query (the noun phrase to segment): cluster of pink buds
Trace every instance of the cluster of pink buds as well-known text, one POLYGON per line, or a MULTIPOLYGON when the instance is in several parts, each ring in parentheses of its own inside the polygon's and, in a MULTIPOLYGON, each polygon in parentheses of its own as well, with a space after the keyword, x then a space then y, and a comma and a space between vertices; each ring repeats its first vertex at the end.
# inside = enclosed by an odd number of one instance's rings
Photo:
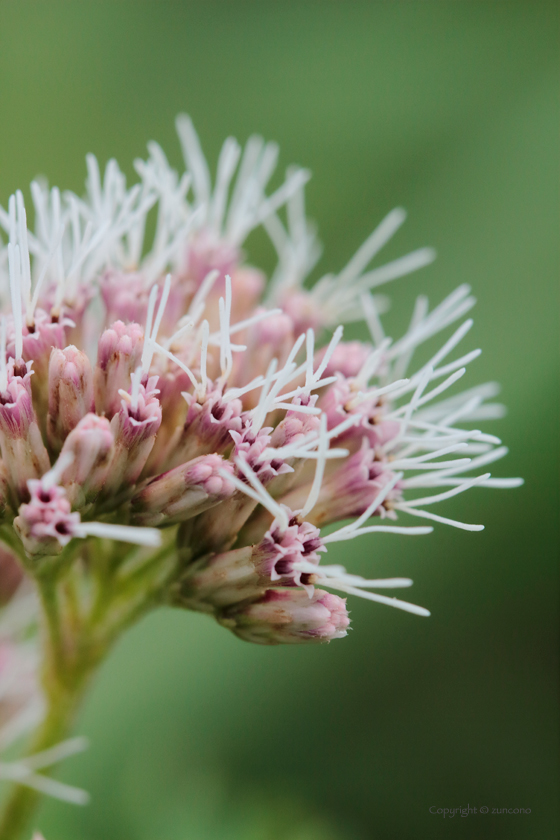
MULTIPOLYGON (((135 162, 141 182, 129 188, 115 161, 109 161, 103 179, 94 156, 89 156, 86 194, 81 197, 33 182, 34 229, 29 231, 23 194, 17 191, 0 217, 7 239, 0 262, 0 292, 3 304, 0 350, 0 506, 3 530, 9 530, 30 575, 42 576, 71 564, 92 541, 132 543, 157 566, 159 546, 172 547, 175 558, 158 580, 157 601, 206 612, 243 639, 263 644, 325 642, 344 636, 349 625, 345 596, 356 595, 424 616, 426 609, 371 590, 410 586, 410 579, 364 579, 321 561, 330 544, 370 533, 428 534, 436 521, 469 531, 482 528, 432 513, 431 506, 473 487, 516 487, 518 479, 496 479, 478 471, 506 453, 497 438, 473 428, 472 423, 501 416, 502 406, 487 401, 498 389, 491 383, 438 399, 461 378, 479 350, 449 358, 472 324, 463 318, 475 301, 463 285, 432 310, 423 296, 418 299, 407 334, 395 342, 385 336, 381 321, 385 301, 371 290, 428 264, 435 254, 426 247, 373 269, 370 264, 404 220, 403 210, 391 211, 343 269, 310 285, 306 281, 320 254, 313 226, 306 218, 304 204, 305 170, 291 168, 279 189, 266 194, 278 148, 252 136, 244 150, 230 137, 221 151, 214 186, 191 121, 182 115, 176 122, 186 164, 186 173, 176 173, 157 144, 150 144, 148 160, 135 162), (264 225, 278 253, 278 265, 268 285, 262 272, 244 263, 243 241, 258 225, 264 225), (440 350, 409 375, 415 349, 451 326, 440 350), (343 323, 364 318, 368 339, 343 342, 343 323), (146 217, 156 213, 155 233, 148 243, 146 217), (345 520, 353 520, 324 537, 321 527, 345 520), (422 524, 402 525, 401 518, 422 518, 422 524)), ((95 571, 93 553, 84 568, 95 571)))

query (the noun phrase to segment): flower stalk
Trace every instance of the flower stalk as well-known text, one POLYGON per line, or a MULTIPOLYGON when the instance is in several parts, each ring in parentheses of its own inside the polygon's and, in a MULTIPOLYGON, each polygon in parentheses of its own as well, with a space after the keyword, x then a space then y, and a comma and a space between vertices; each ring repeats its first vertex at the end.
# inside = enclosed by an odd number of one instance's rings
POLYGON ((42 793, 83 803, 84 794, 39 772, 75 750, 67 738, 91 678, 118 636, 148 611, 163 604, 205 613, 242 640, 262 645, 327 643, 348 635, 347 596, 356 596, 426 617, 426 608, 375 591, 411 586, 410 578, 363 578, 325 561, 331 544, 377 533, 416 536, 431 534, 434 522, 475 532, 484 526, 450 519, 426 509, 474 487, 516 487, 521 481, 473 474, 507 453, 498 438, 477 429, 478 422, 502 416, 494 382, 446 396, 481 352, 476 349, 451 358, 473 323, 464 317, 475 303, 468 286, 461 286, 433 309, 419 296, 407 333, 395 342, 385 336, 381 317, 387 302, 372 291, 431 263, 434 251, 425 247, 383 265, 369 266, 406 218, 398 207, 384 219, 340 272, 307 282, 321 252, 314 226, 305 216, 306 170, 291 167, 278 190, 266 191, 277 159, 277 146, 252 136, 243 151, 232 137, 223 144, 214 185, 191 120, 183 114, 176 123, 187 171, 176 173, 157 144, 150 143, 148 159, 134 163, 141 182, 129 188, 115 161, 110 161, 102 178, 96 158, 87 157, 86 194, 81 197, 33 182, 34 231, 29 231, 24 196, 19 190, 0 214, 7 245, 0 244, 0 661, 0 752, 31 732, 28 756, 11 765, 0 761, 0 778, 17 781, 0 820, 0 840, 20 837, 42 793), (263 273, 244 263, 243 240, 263 224, 277 252, 279 261, 267 288, 263 273), (423 365, 413 368, 416 348, 449 329, 438 351, 423 365), (344 323, 364 319, 369 338, 363 341, 343 341, 344 323), (153 242, 146 241, 147 214, 157 215, 153 242), (354 518, 326 535, 320 529, 354 518))

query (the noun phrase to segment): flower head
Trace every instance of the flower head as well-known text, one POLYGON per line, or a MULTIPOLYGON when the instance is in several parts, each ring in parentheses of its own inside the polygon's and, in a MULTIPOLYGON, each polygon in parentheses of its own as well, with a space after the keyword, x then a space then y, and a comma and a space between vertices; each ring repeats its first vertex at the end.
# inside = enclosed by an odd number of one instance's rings
MULTIPOLYGON (((1 265, 4 309, 0 339, 0 488, 4 525, 12 530, 31 575, 68 568, 79 553, 79 540, 125 541, 141 548, 112 552, 115 591, 134 579, 134 598, 151 603, 173 603, 209 613, 243 639, 263 644, 324 642, 344 636, 349 622, 344 599, 322 589, 326 587, 426 616, 428 610, 372 590, 410 586, 409 578, 365 579, 322 561, 330 545, 369 533, 428 534, 436 521, 468 531, 483 528, 433 513, 431 507, 474 486, 505 487, 520 483, 477 472, 506 453, 496 437, 471 428, 471 423, 500 416, 502 407, 485 401, 497 392, 492 383, 442 398, 481 351, 451 356, 473 323, 463 319, 475 302, 464 285, 430 311, 425 297, 418 298, 408 331, 395 342, 384 335, 381 317, 387 302, 371 290, 431 263, 435 253, 425 247, 379 267, 369 265, 405 220, 402 209, 391 211, 342 270, 310 285, 307 278, 321 253, 314 227, 305 217, 304 196, 307 171, 292 167, 280 187, 267 193, 278 147, 253 136, 243 149, 230 137, 221 150, 214 184, 191 120, 183 115, 176 122, 187 171, 176 173, 157 144, 149 144, 149 158, 135 163, 140 182, 129 188, 115 161, 110 161, 102 179, 96 159, 88 155, 86 193, 81 197, 32 183, 35 231, 28 231, 24 197, 19 191, 0 215, 8 240, 1 265), (278 265, 267 289, 264 274, 244 262, 243 244, 250 231, 263 224, 278 252, 278 265), (439 350, 415 370, 412 356, 421 344, 450 328, 439 350), (369 340, 344 342, 343 323, 364 318, 369 340), (150 244, 145 237, 147 213, 156 214, 156 231, 150 244), (355 520, 325 535, 320 528, 348 518, 355 520), (173 563, 162 560, 175 546, 173 563), (410 516, 424 521, 406 526, 410 516)), ((96 553, 89 551, 82 573, 96 575, 96 553)))

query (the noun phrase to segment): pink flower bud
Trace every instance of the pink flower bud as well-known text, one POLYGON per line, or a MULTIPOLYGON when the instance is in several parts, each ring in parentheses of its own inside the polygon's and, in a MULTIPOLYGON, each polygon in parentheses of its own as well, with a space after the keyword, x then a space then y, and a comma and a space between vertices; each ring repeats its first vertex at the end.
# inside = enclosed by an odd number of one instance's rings
POLYGON ((250 598, 254 600, 264 594, 265 590, 275 585, 306 588, 309 596, 313 591, 313 583, 309 574, 298 569, 296 564, 302 560, 315 565, 319 564, 319 552, 326 550, 320 538, 319 530, 308 522, 301 522, 293 516, 288 528, 282 532, 275 522, 259 543, 211 556, 202 566, 198 565, 187 572, 181 583, 180 590, 182 602, 189 605, 204 602, 215 607, 223 608, 250 598))
POLYGON ((200 454, 224 453, 232 445, 231 431, 240 432, 243 428, 242 405, 239 398, 224 402, 220 388, 209 389, 204 397, 188 394, 184 394, 188 409, 183 428, 178 431, 172 447, 168 466, 173 466, 190 460, 200 454))
MULTIPOLYGON (((275 448, 280 448, 289 444, 295 444, 302 440, 305 436, 313 432, 317 432, 320 425, 319 417, 316 415, 298 412, 297 410, 288 410, 284 418, 272 432, 270 445, 275 448)), ((296 395, 292 400, 292 404, 314 407, 317 401, 317 394, 310 395, 303 390, 300 394, 296 395)))
POLYGON ((55 485, 47 487, 39 480, 29 480, 28 485, 31 497, 29 503, 20 505, 18 516, 14 519, 14 528, 21 540, 28 555, 33 557, 57 555, 72 538, 74 527, 80 523, 80 514, 71 512, 70 503, 63 488, 55 485))
POLYGON ((136 272, 127 272, 111 269, 104 272, 101 278, 100 285, 101 295, 107 311, 107 322, 110 323, 119 319, 118 323, 129 322, 145 322, 149 293, 148 285, 142 275, 136 272))
POLYGON ((266 645, 283 644, 324 643, 345 636, 350 622, 346 608, 346 600, 336 595, 316 589, 311 598, 303 590, 292 590, 268 590, 258 602, 226 608, 219 618, 219 622, 245 641, 266 645))
MULTIPOLYGON (((280 312, 255 323, 248 327, 241 336, 243 344, 247 345, 247 352, 236 357, 232 382, 240 385, 251 381, 267 368, 274 357, 277 361, 279 366, 283 365, 293 344, 294 336, 294 325, 292 319, 284 313, 280 312)), ((243 401, 245 409, 251 409, 258 403, 259 391, 253 390, 244 395, 243 401)), ((255 314, 261 313, 263 309, 257 309, 255 314)))
POLYGON ((93 411, 93 375, 90 362, 86 354, 71 345, 63 350, 52 349, 49 367, 49 404, 47 426, 48 441, 55 451, 59 449, 69 433, 87 413, 93 411))
POLYGON ((144 333, 143 329, 139 324, 134 322, 126 324, 121 321, 117 321, 104 331, 99 340, 97 362, 94 379, 96 412, 105 414, 110 420, 120 409, 122 399, 118 390, 127 390, 130 385, 130 377, 140 364, 143 349, 144 333))
MULTIPOLYGON (((315 525, 322 527, 339 520, 359 517, 369 506, 385 485, 393 479, 394 474, 386 457, 372 448, 364 436, 361 448, 344 460, 334 461, 335 467, 326 473, 318 499, 311 512, 307 514, 307 519, 315 525)), ((304 504, 310 490, 310 483, 297 487, 281 499, 283 503, 292 509, 297 510, 304 504)), ((371 515, 375 516, 396 518, 394 511, 390 508, 391 502, 399 500, 401 494, 397 486, 371 515)))
POLYGON ((72 453, 74 458, 63 474, 61 480, 67 491, 67 495, 74 507, 80 507, 96 498, 106 481, 113 454, 114 439, 110 424, 107 418, 90 413, 85 416, 70 433, 64 443, 61 454, 72 453))
POLYGON ((10 485, 18 499, 28 499, 27 480, 40 477, 50 466, 48 454, 43 442, 32 402, 30 377, 32 372, 30 362, 24 364, 20 375, 16 374, 22 364, 11 359, 8 365, 8 380, 6 390, 0 393, 0 443, 3 459, 7 469, 10 485))
POLYGON ((189 243, 186 259, 186 273, 195 283, 198 288, 210 271, 218 270, 221 279, 227 274, 232 275, 240 256, 239 249, 235 246, 218 238, 208 231, 200 231, 189 243))
MULTIPOLYGON (((38 307, 35 311, 32 324, 23 323, 23 351, 22 356, 25 361, 33 361, 34 370, 37 376, 45 374, 45 379, 52 347, 61 349, 66 346, 66 328, 73 326, 73 322, 68 318, 60 315, 51 315, 38 307)), ((8 357, 15 357, 15 339, 13 319, 8 319, 7 353, 8 357)))
POLYGON ((322 331, 323 325, 320 312, 315 300, 306 290, 298 289, 292 289, 282 296, 280 305, 285 313, 290 316, 294 325, 294 333, 297 337, 311 328, 318 334, 322 331))
POLYGON ((229 432, 235 443, 234 452, 235 457, 241 456, 246 463, 253 471, 261 483, 265 485, 278 476, 284 475, 292 472, 292 468, 280 457, 265 455, 265 450, 271 447, 270 427, 266 427, 254 432, 250 427, 241 432, 233 431, 229 432))
POLYGON ((186 573, 176 588, 175 599, 177 604, 194 610, 212 612, 217 608, 221 608, 249 600, 255 600, 263 596, 267 585, 262 582, 252 559, 253 547, 248 546, 213 555, 201 566, 195 563, 186 573))
POLYGON ((151 377, 146 386, 138 385, 138 394, 129 396, 127 400, 123 399, 121 410, 111 419, 111 428, 115 441, 115 449, 104 490, 104 495, 115 490, 122 485, 131 485, 136 482, 142 471, 154 444, 155 438, 161 424, 162 415, 156 389, 157 377, 151 377))
MULTIPOLYGON (((325 378, 333 375, 339 373, 348 378, 357 376, 367 359, 371 354, 372 350, 371 346, 359 341, 352 341, 350 342, 340 342, 336 347, 330 358, 323 374, 325 378)), ((324 347, 315 354, 314 363, 316 369, 324 357, 327 347, 324 347)))
POLYGON ((243 320, 251 316, 256 308, 266 285, 266 278, 263 272, 255 268, 248 266, 235 268, 230 272, 232 288, 232 323, 243 320))
POLYGON ((385 405, 383 397, 370 396, 360 397, 357 389, 352 387, 352 381, 339 374, 336 382, 332 384, 321 398, 320 405, 327 416, 328 430, 332 429, 352 415, 358 416, 357 423, 348 429, 336 438, 336 445, 343 443, 346 448, 355 449, 360 448, 362 439, 366 438, 372 447, 383 445, 395 437, 400 431, 400 422, 385 419, 385 405))
MULTIPOLYGON (((127 323, 132 322, 145 323, 151 284, 141 273, 111 269, 103 274, 100 285, 101 289, 101 294, 107 310, 107 322, 110 324, 118 319, 127 323)), ((161 326, 163 332, 173 331, 177 319, 176 313, 185 311, 186 303, 192 291, 188 283, 179 282, 177 278, 173 278, 171 290, 161 326)), ((156 299, 156 307, 160 300, 156 299)))
MULTIPOLYGON (((238 491, 220 507, 220 517, 212 510, 203 514, 196 520, 195 531, 191 536, 195 543, 206 551, 221 551, 230 547, 255 509, 257 503, 251 498, 238 491)), ((264 451, 270 444, 269 429, 265 428, 256 433, 249 429, 241 433, 231 431, 231 435, 235 442, 234 455, 242 457, 245 462, 253 471, 261 483, 266 485, 287 473, 291 473, 292 469, 283 459, 265 456, 264 451)), ((238 473, 238 479, 246 480, 242 473, 238 473)), ((266 529, 265 525, 260 534, 266 529)))
POLYGON ((134 524, 143 525, 167 525, 186 520, 218 504, 233 494, 235 486, 219 473, 225 469, 233 474, 233 466, 216 453, 194 459, 155 478, 138 494, 132 499, 134 524))

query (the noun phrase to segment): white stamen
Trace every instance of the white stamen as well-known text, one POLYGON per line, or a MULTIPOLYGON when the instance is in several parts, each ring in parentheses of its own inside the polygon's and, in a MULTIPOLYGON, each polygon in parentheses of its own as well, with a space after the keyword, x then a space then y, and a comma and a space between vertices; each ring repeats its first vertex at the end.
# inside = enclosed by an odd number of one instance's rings
POLYGON ((158 289, 157 284, 151 287, 148 303, 146 325, 144 337, 144 344, 141 362, 144 373, 148 375, 154 353, 152 345, 152 323, 158 289))
POLYGON ((162 541, 161 532, 154 528, 140 527, 112 524, 100 522, 83 522, 73 527, 74 536, 83 538, 91 536, 126 542, 143 546, 152 547, 159 547, 162 541))
POLYGON ((27 223, 25 207, 22 193, 19 189, 16 193, 17 215, 17 237, 20 250, 22 277, 22 290, 24 298, 26 310, 28 312, 31 299, 31 278, 27 228, 27 223))
POLYGON ((335 541, 335 539, 344 539, 346 535, 350 534, 359 529, 362 524, 368 520, 385 500, 391 491, 402 478, 404 473, 396 473, 386 485, 384 485, 360 517, 348 525, 341 528, 337 531, 325 537, 323 541, 335 541))
POLYGON ((468 531, 480 531, 484 529, 484 525, 474 525, 465 523, 442 517, 427 511, 410 508, 404 504, 396 504, 394 507, 404 513, 408 513, 414 516, 431 520, 456 527, 456 528, 468 531))
POLYGON ((226 274, 225 281, 225 299, 220 296, 219 303, 220 341, 220 356, 221 378, 224 384, 231 373, 233 365, 232 349, 230 339, 230 325, 232 296, 231 283, 231 277, 226 274))
POLYGON ((378 349, 385 341, 385 335, 377 310, 373 296, 369 293, 365 293, 360 296, 360 300, 365 316, 365 320, 371 336, 374 346, 378 349))
POLYGON ((453 489, 440 494, 435 495, 412 500, 407 500, 406 504, 407 508, 418 507, 431 504, 445 500, 465 491, 478 484, 490 478, 490 473, 485 474, 473 479, 463 481, 461 484, 453 489))
POLYGON ((329 343, 322 359, 316 371, 310 378, 315 389, 322 378, 321 377, 326 369, 331 358, 337 346, 342 338, 343 332, 343 327, 338 325, 329 343))
POLYGON ((282 309, 277 308, 260 312, 250 317, 231 326, 229 331, 231 336, 267 319, 278 314, 282 314, 282 309))
POLYGON ((223 470, 219 470, 220 474, 225 478, 232 482, 238 489, 262 505, 268 510, 278 523, 279 527, 283 531, 287 529, 289 522, 286 511, 268 493, 251 468, 242 457, 236 457, 235 463, 239 470, 243 473, 250 483, 250 487, 230 473, 223 470))
POLYGON ((1 315, 0 322, 0 392, 4 392, 7 387, 7 371, 6 348, 6 320, 5 315, 1 315))
POLYGON ((78 736, 61 742, 53 747, 32 755, 20 761, 20 763, 25 765, 29 770, 34 771, 40 770, 66 759, 71 756, 82 752, 88 749, 89 745, 89 740, 85 737, 78 736))
POLYGON ((23 347, 23 335, 22 331, 23 327, 21 291, 21 281, 19 251, 19 247, 13 245, 11 241, 8 245, 8 254, 10 289, 15 335, 15 357, 16 361, 22 359, 23 347))
POLYGON ((205 308, 206 299, 219 276, 219 271, 215 269, 207 274, 193 298, 186 317, 193 320, 196 325, 205 308))
POLYGON ((131 391, 130 408, 134 411, 136 411, 138 407, 138 401, 140 393, 140 386, 143 373, 142 366, 139 366, 131 375, 131 391))
MULTIPOLYGON (((374 593, 361 590, 352 586, 339 585, 335 587, 340 591, 357 596, 365 599, 377 602, 403 610, 419 616, 430 617, 430 612, 426 609, 416 605, 396 599, 374 593)), ((334 586, 330 582, 326 585, 334 586)))
POLYGON ((152 353, 159 353, 175 363, 178 367, 186 373, 194 387, 198 389, 199 384, 191 370, 175 355, 167 349, 156 343, 153 343, 152 348, 152 353))
POLYGON ((313 509, 319 498, 326 462, 326 453, 328 449, 329 441, 327 434, 327 417, 323 413, 321 416, 318 440, 317 460, 314 479, 307 499, 301 511, 301 516, 304 517, 313 509))
POLYGON ((364 269, 378 252, 394 234, 406 219, 406 212, 401 208, 395 208, 387 215, 357 251, 346 266, 339 274, 337 279, 340 286, 351 283, 364 269))
POLYGON ((411 536, 426 535, 433 532, 433 528, 420 526, 416 527, 378 525, 364 527, 351 532, 345 532, 341 534, 342 529, 323 538, 325 544, 332 542, 345 541, 371 533, 388 533, 411 536))
POLYGON ((307 330, 306 337, 306 374, 305 387, 306 389, 310 387, 313 381, 314 374, 313 373, 314 338, 314 333, 311 328, 307 330))
POLYGON ((209 339, 209 322, 205 319, 202 323, 200 360, 200 376, 201 380, 200 389, 201 396, 204 397, 206 393, 208 383, 207 370, 208 341, 209 339))
POLYGON ((47 491, 60 483, 61 478, 66 469, 73 463, 75 457, 73 452, 68 451, 61 454, 51 469, 41 477, 41 481, 42 487, 47 491))
POLYGON ((89 802, 89 794, 83 790, 60 782, 39 774, 32 773, 22 761, 12 763, 0 763, 0 778, 8 779, 57 799, 73 804, 84 805, 89 802))

